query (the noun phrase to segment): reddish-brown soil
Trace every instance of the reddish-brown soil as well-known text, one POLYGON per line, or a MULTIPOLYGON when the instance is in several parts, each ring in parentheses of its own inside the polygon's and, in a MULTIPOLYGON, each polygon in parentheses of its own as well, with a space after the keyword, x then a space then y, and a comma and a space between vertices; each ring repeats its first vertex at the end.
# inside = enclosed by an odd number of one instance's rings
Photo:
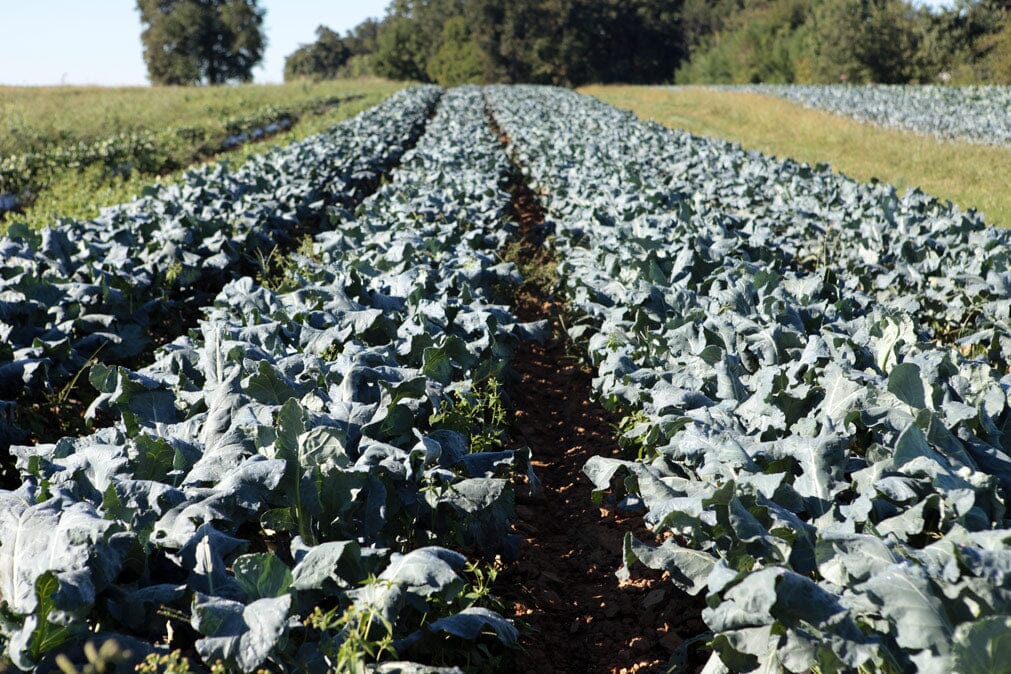
MULTIPOLYGON (((515 355, 513 366, 518 376, 507 392, 514 409, 513 440, 531 447, 535 470, 543 485, 539 496, 519 501, 515 528, 524 541, 518 560, 505 569, 496 590, 514 611, 514 619, 523 627, 517 672, 660 672, 680 642, 706 631, 700 617, 703 601, 683 594, 661 574, 640 568, 628 582, 619 582, 614 572, 621 566, 622 537, 629 530, 650 541, 641 518, 596 506, 591 499, 591 486, 581 470, 592 455, 620 456, 621 452, 615 438, 614 419, 591 399, 591 373, 584 364, 567 353, 567 339, 557 320, 562 308, 541 289, 524 287, 514 308, 524 321, 547 319, 553 323, 553 337, 546 345, 527 344, 515 355)), ((547 265, 552 262, 539 244, 543 213, 529 189, 518 183, 514 188, 514 214, 521 227, 520 262, 547 265)))

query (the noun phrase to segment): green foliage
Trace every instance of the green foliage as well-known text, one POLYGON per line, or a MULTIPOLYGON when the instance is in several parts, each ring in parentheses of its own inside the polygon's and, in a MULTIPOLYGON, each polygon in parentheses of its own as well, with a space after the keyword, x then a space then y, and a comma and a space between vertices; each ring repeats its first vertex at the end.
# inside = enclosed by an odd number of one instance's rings
POLYGON ((985 51, 983 57, 979 59, 975 67, 979 80, 1000 85, 1011 85, 1011 12, 1000 31, 985 37, 980 41, 980 45, 985 51))
POLYGON ((393 15, 385 22, 379 35, 377 49, 374 58, 375 71, 377 75, 396 80, 427 81, 426 64, 429 41, 426 36, 418 31, 411 21, 393 15))
POLYGON ((104 674, 117 671, 117 667, 130 659, 131 651, 122 649, 114 639, 109 639, 102 643, 101 647, 97 648, 91 640, 87 641, 84 646, 84 653, 88 663, 79 670, 66 655, 62 654, 57 655, 56 660, 57 665, 63 674, 104 674))
POLYGON ((895 83, 957 80, 962 83, 1007 81, 1011 39, 1001 32, 1008 23, 1006 3, 995 0, 966 0, 953 9, 926 9, 908 0, 631 0, 395 0, 381 24, 371 20, 343 38, 321 27, 317 43, 304 46, 289 56, 288 77, 326 77, 373 73, 394 79, 437 82, 446 85, 474 82, 529 82, 566 85, 596 82, 657 83, 778 83, 839 81, 895 83))
POLYGON ((1011 57, 999 55, 1011 53, 1008 48, 1000 48, 1002 31, 1007 24, 1007 13, 987 0, 968 1, 953 9, 929 10, 906 0, 819 0, 813 3, 796 0, 775 0, 768 2, 745 0, 711 3, 684 2, 683 25, 685 43, 691 50, 690 59, 678 68, 678 83, 784 83, 833 82, 920 83, 942 81, 1001 83, 1011 57))
MULTIPOLYGON (((384 617, 381 610, 375 605, 363 602, 349 607, 341 611, 335 608, 324 612, 318 605, 306 621, 308 625, 323 633, 322 650, 331 662, 332 671, 336 674, 366 674, 369 663, 379 661, 386 657, 396 657, 396 651, 393 645, 394 626, 384 617)), ((370 576, 364 585, 371 588, 383 587, 388 591, 394 587, 394 582, 370 576)))
POLYGON ((813 53, 815 78, 819 81, 834 81, 896 83, 908 82, 921 76, 925 79, 933 79, 926 73, 915 72, 913 54, 917 52, 920 30, 916 15, 911 6, 899 0, 877 0, 870 2, 859 0, 828 0, 820 5, 814 15, 813 53))
POLYGON ((252 80, 252 70, 262 59, 265 42, 262 27, 265 12, 257 6, 257 0, 136 0, 145 28, 141 36, 144 47, 144 56, 152 83, 169 85, 216 84, 237 81, 247 82, 252 80))
POLYGON ((374 64, 375 58, 374 53, 368 53, 353 56, 348 60, 341 72, 342 76, 350 79, 370 77, 376 73, 376 69, 374 64))
POLYGON ((508 412, 502 397, 502 390, 497 381, 488 380, 466 393, 455 391, 442 404, 437 413, 431 417, 432 425, 457 431, 468 437, 470 453, 474 453, 499 450, 503 447, 508 423, 508 412))
POLYGON ((335 77, 340 69, 345 65, 352 55, 351 51, 339 35, 325 26, 320 25, 316 30, 317 40, 313 43, 301 46, 286 58, 284 72, 285 81, 301 78, 307 78, 316 80, 331 79, 335 77))
POLYGON ((374 74, 371 55, 377 51, 379 23, 372 19, 368 19, 342 37, 328 27, 321 25, 316 30, 317 41, 309 44, 303 44, 285 59, 285 81, 300 79, 323 80, 341 77, 361 77, 374 74))
POLYGON ((668 81, 685 52, 679 26, 679 3, 666 0, 609 0, 605 2, 585 0, 542 2, 538 0, 396 0, 379 29, 372 65, 376 74, 390 78, 455 83, 479 81, 532 81, 546 83, 574 83, 594 81, 628 81, 645 82, 668 81))
POLYGON ((472 38, 463 17, 453 17, 445 23, 442 30, 440 47, 426 64, 426 72, 431 80, 443 86, 454 86, 471 83, 479 83, 485 71, 483 63, 485 57, 479 46, 472 38))
POLYGON ((22 152, 0 159, 0 194, 15 193, 23 211, 0 213, 0 231, 8 223, 21 220, 35 229, 52 223, 56 217, 92 218, 98 215, 99 207, 129 201, 159 176, 173 176, 206 156, 242 158, 259 150, 252 143, 236 153, 230 144, 254 137, 275 123, 281 130, 270 138, 275 141, 296 140, 318 132, 377 101, 380 95, 399 86, 391 83, 303 83, 298 85, 215 88, 212 93, 191 89, 156 89, 146 92, 131 89, 107 90, 107 99, 97 99, 89 89, 69 89, 62 92, 64 108, 69 100, 80 101, 85 113, 71 120, 55 105, 59 102, 50 90, 28 91, 14 87, 0 107, 9 117, 7 133, 0 129, 0 146, 22 152), (115 128, 116 117, 110 117, 109 105, 117 105, 135 115, 126 132, 94 137, 98 133, 115 128))
POLYGON ((747 83, 769 82, 786 83, 807 79, 806 39, 809 30, 805 23, 810 13, 810 3, 799 0, 780 0, 770 4, 748 9, 723 20, 728 29, 694 55, 677 73, 677 81, 683 83, 702 82, 747 83))

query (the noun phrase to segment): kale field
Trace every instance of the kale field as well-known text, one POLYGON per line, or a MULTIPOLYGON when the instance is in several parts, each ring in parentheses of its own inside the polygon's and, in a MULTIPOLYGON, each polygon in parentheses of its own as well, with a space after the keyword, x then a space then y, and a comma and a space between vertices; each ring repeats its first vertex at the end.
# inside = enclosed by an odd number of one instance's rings
POLYGON ((0 671, 71 672, 907 672, 1003 672, 1011 661, 1011 238, 978 216, 916 190, 906 192, 662 127, 570 90, 531 86, 408 87, 326 132, 233 163, 208 164, 87 220, 63 219, 40 231, 12 224, 0 246, 0 671))

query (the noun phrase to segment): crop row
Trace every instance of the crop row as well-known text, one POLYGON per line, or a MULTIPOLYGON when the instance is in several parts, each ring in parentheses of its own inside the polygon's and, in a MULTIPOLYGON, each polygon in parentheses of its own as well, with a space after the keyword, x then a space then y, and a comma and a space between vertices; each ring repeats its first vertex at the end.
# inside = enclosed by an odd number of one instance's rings
POLYGON ((993 86, 877 85, 746 85, 717 88, 748 91, 779 97, 816 109, 823 110, 883 126, 930 134, 943 138, 992 145, 1011 145, 1011 87, 993 86))
POLYGON ((705 619, 714 652, 706 671, 837 671, 962 671, 1007 657, 991 642, 1011 628, 1011 534, 1005 506, 1011 487, 1011 379, 1007 375, 1008 252, 1006 235, 985 230, 982 221, 914 192, 901 197, 883 185, 860 185, 823 171, 742 151, 739 147, 662 129, 571 92, 539 88, 494 88, 490 107, 549 212, 562 285, 572 311, 583 318, 569 330, 599 370, 593 385, 602 401, 624 414, 629 461, 596 456, 584 467, 599 495, 641 511, 660 544, 626 536, 623 575, 639 564, 666 571, 683 592, 706 595, 705 619), (944 343, 937 322, 962 323, 989 334, 987 354, 944 343))
MULTIPOLYGON (((517 271, 494 254, 508 236, 506 180, 510 164, 487 124, 480 90, 464 87, 445 94, 427 131, 386 184, 351 214, 340 208, 329 209, 334 229, 316 237, 312 256, 295 256, 270 289, 246 277, 226 284, 197 330, 157 350, 155 363, 139 371, 96 365, 89 376, 102 394, 95 404, 118 412, 116 427, 54 444, 15 448, 25 484, 14 492, 0 492, 0 596, 4 600, 3 642, 14 665, 26 670, 49 664, 56 653, 74 656, 85 639, 114 639, 138 658, 165 648, 165 615, 175 627, 174 649, 190 643, 204 660, 248 672, 266 665, 286 671, 320 671, 360 665, 367 653, 429 658, 432 665, 452 664, 454 655, 480 659, 492 644, 516 642, 515 627, 483 604, 479 577, 463 555, 448 548, 510 556, 516 544, 508 529, 514 478, 527 471, 525 455, 502 448, 500 437, 470 411, 485 397, 494 397, 513 342, 534 334, 495 301, 502 286, 517 282, 517 271)), ((395 671, 442 671, 405 665, 395 671)))
MULTIPOLYGON (((573 151, 581 164, 564 166, 564 185, 559 177, 559 198, 572 188, 584 191, 588 206, 600 207, 609 219, 619 221, 644 213, 660 214, 677 210, 714 212, 714 217, 731 217, 756 247, 777 248, 786 269, 830 275, 842 299, 857 312, 872 308, 894 309, 907 314, 903 338, 957 345, 968 354, 986 356, 994 366, 1005 366, 1011 358, 1011 328, 1008 323, 1008 299, 1011 294, 1011 233, 988 226, 977 213, 967 213, 915 190, 901 196, 891 186, 879 183, 863 184, 818 167, 773 158, 729 143, 678 134, 601 105, 601 119, 588 122, 587 133, 605 132, 619 125, 626 127, 621 136, 578 145, 573 151)), ((583 103, 576 99, 557 101, 576 115, 583 103)))
POLYGON ((267 257, 277 242, 289 241, 325 218, 327 205, 354 209, 420 134, 439 94, 433 87, 401 91, 379 106, 312 138, 255 156, 235 168, 224 162, 191 170, 176 184, 155 186, 133 202, 106 209, 92 221, 65 220, 38 233, 14 226, 0 243, 0 328, 5 343, 0 349, 0 396, 21 401, 40 390, 58 390, 94 357, 103 362, 120 362, 144 352, 156 336, 151 332, 182 303, 197 306, 239 270, 252 268, 257 258, 267 257))

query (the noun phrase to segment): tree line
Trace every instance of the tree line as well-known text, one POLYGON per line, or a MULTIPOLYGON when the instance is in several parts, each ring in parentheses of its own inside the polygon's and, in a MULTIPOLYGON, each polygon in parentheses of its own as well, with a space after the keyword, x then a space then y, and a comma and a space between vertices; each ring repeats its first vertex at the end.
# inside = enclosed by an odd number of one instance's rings
POLYGON ((531 82, 572 85, 594 82, 662 83, 853 82, 908 83, 942 82, 1011 84, 1011 0, 961 0, 952 8, 931 10, 905 0, 394 0, 382 21, 368 21, 342 37, 321 26, 318 40, 295 51, 286 62, 285 78, 369 75, 452 84, 468 82, 531 82))
MULTIPOLYGON (((659 83, 848 82, 917 83, 938 82, 1011 84, 1011 0, 957 0, 955 7, 932 11, 907 0, 392 0, 383 19, 369 19, 342 35, 324 25, 317 28, 315 41, 301 46, 285 60, 285 79, 375 76, 452 85, 471 82, 526 82, 573 85, 595 82, 659 83)), ((250 80, 253 67, 261 61, 266 42, 263 32, 264 11, 255 0, 136 0, 144 28, 142 38, 150 79, 157 84, 212 84, 250 80)))

